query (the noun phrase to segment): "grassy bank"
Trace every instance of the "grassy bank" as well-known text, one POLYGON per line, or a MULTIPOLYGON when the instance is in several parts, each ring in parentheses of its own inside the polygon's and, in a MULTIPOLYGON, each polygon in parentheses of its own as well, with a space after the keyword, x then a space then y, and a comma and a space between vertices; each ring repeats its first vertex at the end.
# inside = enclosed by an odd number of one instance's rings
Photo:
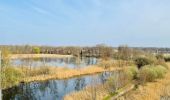
POLYGON ((71 55, 66 55, 52 54, 12 54, 8 56, 12 59, 25 58, 48 58, 46 57, 51 58, 61 58, 74 57, 71 55))
MULTIPOLYGON (((8 74, 8 72, 11 76, 11 73, 15 73, 13 74, 18 76, 20 77, 11 77, 10 79, 6 79, 8 80, 4 83, 3 89, 11 87, 11 86, 19 84, 21 82, 26 82, 39 81, 43 81, 53 79, 65 79, 78 76, 84 75, 88 75, 92 74, 101 73, 105 71, 107 71, 107 70, 101 67, 95 66, 89 66, 84 68, 78 69, 72 69, 64 67, 38 67, 30 69, 28 68, 30 67, 7 67, 6 72, 6 77, 8 74), (16 79, 15 84, 12 84, 14 79, 16 79)), ((120 70, 122 69, 120 68, 113 68, 109 69, 109 71, 120 70)))
MULTIPOLYGON (((43 75, 39 75, 30 77, 24 78, 23 82, 39 81, 42 81, 52 79, 65 79, 78 76, 84 75, 88 75, 92 74, 101 73, 108 70, 105 69, 100 67, 94 66, 88 66, 90 67, 79 69, 73 69, 58 67, 49 67, 48 70, 49 70, 49 74, 43 75)), ((121 70, 121 68, 111 68, 110 71, 119 70, 121 70)))

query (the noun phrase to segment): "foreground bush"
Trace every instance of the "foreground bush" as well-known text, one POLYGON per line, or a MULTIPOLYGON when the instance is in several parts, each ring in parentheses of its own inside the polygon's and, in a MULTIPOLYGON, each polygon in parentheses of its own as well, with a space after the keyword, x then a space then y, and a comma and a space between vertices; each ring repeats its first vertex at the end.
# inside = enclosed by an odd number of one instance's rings
POLYGON ((16 68, 12 67, 6 67, 2 68, 1 76, 2 80, 2 88, 10 87, 19 83, 19 82, 23 77, 24 73, 22 73, 22 71, 16 68))
POLYGON ((165 67, 161 66, 157 66, 147 65, 149 66, 145 66, 141 68, 139 72, 138 77, 141 83, 147 82, 151 82, 158 78, 163 78, 165 74, 167 69, 165 67))

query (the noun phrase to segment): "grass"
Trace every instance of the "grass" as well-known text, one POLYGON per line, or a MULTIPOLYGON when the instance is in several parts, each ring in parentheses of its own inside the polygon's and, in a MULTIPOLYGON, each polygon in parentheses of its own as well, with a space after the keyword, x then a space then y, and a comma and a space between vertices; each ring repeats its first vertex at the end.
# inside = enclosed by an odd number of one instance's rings
MULTIPOLYGON (((79 76, 84 75, 88 75, 92 74, 99 73, 106 71, 106 69, 100 67, 94 66, 90 66, 85 68, 79 69, 72 69, 60 67, 48 67, 49 69, 49 74, 42 75, 38 75, 30 77, 24 78, 23 82, 24 81, 25 82, 38 81, 42 81, 52 79, 63 79, 79 76)), ((110 72, 111 71, 118 70, 121 70, 121 68, 111 68, 110 72)))
POLYGON ((97 85, 93 86, 95 87, 91 86, 88 86, 86 87, 82 90, 75 92, 73 92, 69 94, 64 97, 64 100, 93 100, 94 97, 95 99, 96 100, 100 100, 104 99, 102 98, 108 95, 106 94, 109 94, 109 92, 107 88, 109 87, 105 84, 103 85, 99 84, 97 85))
POLYGON ((109 100, 113 98, 111 97, 119 96, 120 93, 121 95, 125 93, 131 89, 132 85, 133 84, 128 84, 123 87, 118 89, 117 91, 113 92, 108 91, 109 86, 107 85, 109 84, 99 85, 101 84, 95 86, 95 91, 94 90, 92 87, 93 86, 88 86, 83 89, 83 90, 75 92, 73 92, 69 94, 64 97, 64 100, 93 100, 92 97, 95 97, 95 100, 109 100), (94 96, 94 92, 97 92, 95 94, 94 96))

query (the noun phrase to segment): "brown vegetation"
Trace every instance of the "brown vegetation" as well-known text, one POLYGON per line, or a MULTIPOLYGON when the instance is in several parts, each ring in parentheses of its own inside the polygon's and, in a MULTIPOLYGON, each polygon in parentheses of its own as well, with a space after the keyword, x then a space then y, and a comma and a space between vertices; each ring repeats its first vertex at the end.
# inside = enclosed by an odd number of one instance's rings
MULTIPOLYGON (((100 67, 94 66, 90 66, 85 68, 79 69, 72 69, 60 67, 46 67, 50 70, 48 72, 49 74, 38 75, 30 77, 25 78, 23 81, 25 82, 38 81, 42 81, 52 79, 64 79, 77 76, 86 75, 98 73, 100 73, 108 70, 105 69, 100 67)), ((111 71, 117 70, 121 70, 121 68, 111 68, 111 71)))
POLYGON ((45 57, 52 58, 64 58, 67 57, 65 58, 70 57, 74 57, 71 55, 66 55, 52 54, 11 54, 10 57, 10 59, 14 59, 23 58, 47 58, 45 57))

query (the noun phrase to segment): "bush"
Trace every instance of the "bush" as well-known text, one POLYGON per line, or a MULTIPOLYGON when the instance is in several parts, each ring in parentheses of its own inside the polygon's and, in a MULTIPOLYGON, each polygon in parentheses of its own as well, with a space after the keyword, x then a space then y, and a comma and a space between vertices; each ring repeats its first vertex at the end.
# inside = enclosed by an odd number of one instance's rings
POLYGON ((2 75, 1 73, 2 77, 1 75, 2 81, 2 88, 10 87, 19 83, 19 81, 23 78, 24 74, 23 72, 22 74, 22 71, 16 68, 12 67, 4 67, 2 70, 2 75))
POLYGON ((138 76, 141 83, 154 81, 157 77, 157 73, 156 72, 153 68, 153 66, 145 66, 141 68, 139 72, 139 75, 138 76))
POLYGON ((143 57, 138 57, 140 58, 135 59, 135 63, 139 69, 140 68, 143 66, 148 65, 153 63, 153 61, 147 58, 143 57))
POLYGON ((127 69, 124 70, 124 71, 129 79, 130 80, 137 78, 138 68, 135 66, 128 66, 127 69))
POLYGON ((155 70, 157 74, 157 78, 163 78, 165 74, 167 71, 167 69, 165 67, 161 66, 158 66, 154 67, 154 69, 155 70))
POLYGON ((159 78, 163 78, 165 74, 167 69, 164 67, 160 65, 159 66, 155 66, 147 65, 149 66, 145 66, 141 68, 139 72, 138 77, 141 83, 154 81, 155 79, 159 78))

